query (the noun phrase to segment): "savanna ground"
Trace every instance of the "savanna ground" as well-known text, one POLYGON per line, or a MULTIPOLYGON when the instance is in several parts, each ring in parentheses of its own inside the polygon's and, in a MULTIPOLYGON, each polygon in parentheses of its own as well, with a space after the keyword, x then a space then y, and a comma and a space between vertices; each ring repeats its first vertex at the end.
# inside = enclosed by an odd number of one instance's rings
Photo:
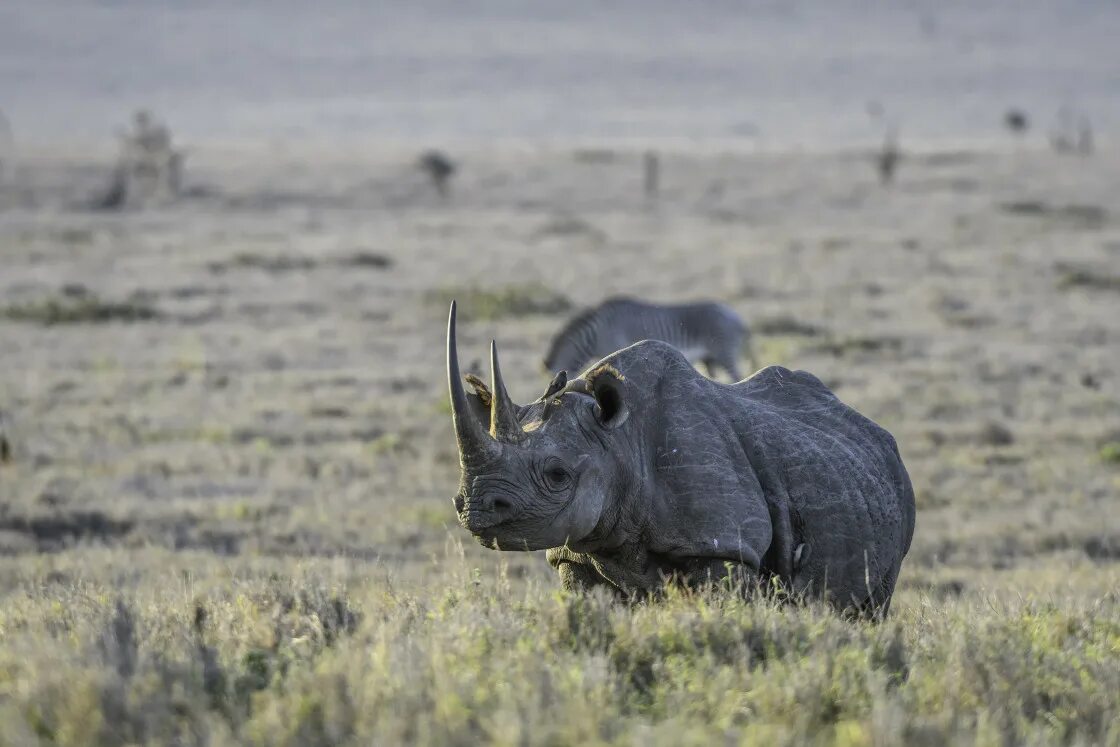
POLYGON ((881 188, 866 154, 773 155, 665 149, 660 199, 642 198, 637 149, 465 149, 451 200, 441 202, 412 169, 413 150, 214 148, 191 154, 192 196, 173 206, 117 215, 75 208, 105 183, 110 154, 33 156, 0 193, 0 426, 11 448, 0 474, 0 744, 367 744, 946 744, 1120 743, 1120 214, 1120 164, 1110 151, 1089 160, 1036 152, 933 152, 908 156, 893 187, 881 188), (896 436, 918 493, 918 527, 888 622, 877 626, 845 622, 826 610, 744 602, 720 591, 632 606, 562 592, 541 554, 500 554, 480 548, 453 522, 457 464, 446 399, 442 338, 449 299, 459 299, 463 359, 480 361, 496 336, 514 398, 533 400, 547 383, 538 366, 549 336, 572 310, 620 292, 666 301, 711 297, 731 303, 754 327, 760 361, 810 370, 896 436))

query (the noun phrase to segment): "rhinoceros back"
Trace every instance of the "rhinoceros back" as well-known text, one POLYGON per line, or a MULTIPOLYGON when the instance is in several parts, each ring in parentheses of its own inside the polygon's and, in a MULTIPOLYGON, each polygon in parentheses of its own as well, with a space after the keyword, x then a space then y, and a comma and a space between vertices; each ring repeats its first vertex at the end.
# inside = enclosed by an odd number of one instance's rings
POLYGON ((903 557, 909 549, 914 529, 915 508, 912 487, 892 435, 839 400, 819 379, 808 373, 772 365, 732 388, 743 397, 742 421, 735 428, 744 436, 746 449, 761 480, 788 496, 794 544, 805 543, 809 557, 794 575, 795 587, 820 592, 824 586, 840 605, 887 608, 903 557))

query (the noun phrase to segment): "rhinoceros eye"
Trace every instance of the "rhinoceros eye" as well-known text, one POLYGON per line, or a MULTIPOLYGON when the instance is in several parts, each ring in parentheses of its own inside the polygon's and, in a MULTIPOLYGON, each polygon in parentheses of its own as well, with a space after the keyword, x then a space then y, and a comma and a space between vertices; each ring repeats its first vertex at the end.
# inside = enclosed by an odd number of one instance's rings
POLYGON ((565 467, 557 461, 551 461, 544 466, 543 475, 549 487, 554 490, 559 490, 567 487, 570 482, 570 475, 565 467))

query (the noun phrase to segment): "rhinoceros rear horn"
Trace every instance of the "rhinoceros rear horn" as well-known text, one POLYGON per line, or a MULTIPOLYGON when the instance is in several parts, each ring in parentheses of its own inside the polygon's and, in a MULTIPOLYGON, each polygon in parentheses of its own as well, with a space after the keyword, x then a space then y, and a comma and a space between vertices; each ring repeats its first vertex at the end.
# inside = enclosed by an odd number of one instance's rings
POLYGON ((520 425, 517 415, 517 407, 510 397, 504 384, 499 363, 496 342, 492 340, 491 349, 491 369, 492 373, 491 390, 492 396, 490 418, 491 435, 500 442, 516 443, 524 440, 525 434, 520 425))
POLYGON ((491 437, 469 408, 457 357, 456 326, 456 304, 452 300, 449 316, 447 338, 447 371, 453 421, 462 465, 466 466, 488 460, 499 456, 501 452, 501 445, 491 437))
POLYGON ((600 423, 607 428, 617 428, 627 421, 630 412, 625 382, 625 378, 613 366, 603 365, 586 376, 590 393, 597 403, 596 415, 600 423))

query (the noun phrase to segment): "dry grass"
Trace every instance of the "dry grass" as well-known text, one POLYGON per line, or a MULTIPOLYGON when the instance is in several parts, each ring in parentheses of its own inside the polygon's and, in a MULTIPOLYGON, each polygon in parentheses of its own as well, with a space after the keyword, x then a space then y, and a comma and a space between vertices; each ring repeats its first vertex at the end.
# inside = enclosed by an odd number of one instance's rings
POLYGON ((1120 298, 1108 283, 1120 232, 1105 211, 1048 207, 1105 205, 1120 186, 1120 169, 1107 152, 1094 162, 1028 153, 909 159, 892 190, 881 189, 864 162, 845 156, 741 156, 675 152, 659 204, 646 202, 628 156, 598 164, 593 182, 571 152, 477 152, 447 203, 382 191, 368 177, 412 162, 413 152, 327 159, 309 151, 290 164, 200 152, 194 168, 223 189, 163 211, 109 217, 57 210, 101 182, 88 163, 28 164, 37 207, 0 212, 0 306, 23 311, 0 318, 0 595, 0 744, 479 744, 947 744, 1120 744, 1120 523, 1116 436, 1120 391, 1115 364, 1120 298), (632 606, 562 593, 539 555, 494 553, 475 546, 453 522, 457 461, 447 415, 442 348, 447 300, 459 299, 464 364, 483 360, 491 336, 502 342, 504 373, 517 400, 536 398, 547 382, 536 366, 550 336, 571 310, 620 292, 672 302, 707 297, 731 303, 755 328, 761 361, 808 369, 896 435, 918 492, 918 528, 888 623, 875 628, 843 621, 823 610, 746 601, 715 592, 632 606), (104 319, 88 299, 138 300, 159 313, 142 324, 30 324, 104 319), (268 189, 282 182, 292 191, 280 206, 268 189))
POLYGON ((111 581, 120 566, 56 577, 9 594, 1 618, 0 680, 8 693, 0 707, 9 740, 66 744, 177 743, 246 744, 523 744, 628 743, 639 734, 659 744, 708 743, 713 739, 738 743, 943 744, 954 741, 1113 742, 1119 737, 1115 696, 1119 687, 1120 599, 1112 592, 1091 600, 972 602, 917 596, 886 625, 851 624, 815 607, 795 609, 720 593, 677 595, 657 604, 629 607, 600 596, 567 595, 498 575, 471 573, 452 555, 432 570, 443 580, 429 587, 402 587, 350 563, 292 566, 283 575, 245 568, 212 576, 169 572, 175 558, 141 555, 163 568, 125 591, 111 581))
POLYGON ((567 297, 540 284, 531 284, 494 288, 464 287, 444 287, 429 291, 426 297, 433 306, 441 309, 449 305, 452 299, 471 309, 476 319, 489 321, 504 318, 541 314, 554 315, 569 311, 573 306, 567 297))

